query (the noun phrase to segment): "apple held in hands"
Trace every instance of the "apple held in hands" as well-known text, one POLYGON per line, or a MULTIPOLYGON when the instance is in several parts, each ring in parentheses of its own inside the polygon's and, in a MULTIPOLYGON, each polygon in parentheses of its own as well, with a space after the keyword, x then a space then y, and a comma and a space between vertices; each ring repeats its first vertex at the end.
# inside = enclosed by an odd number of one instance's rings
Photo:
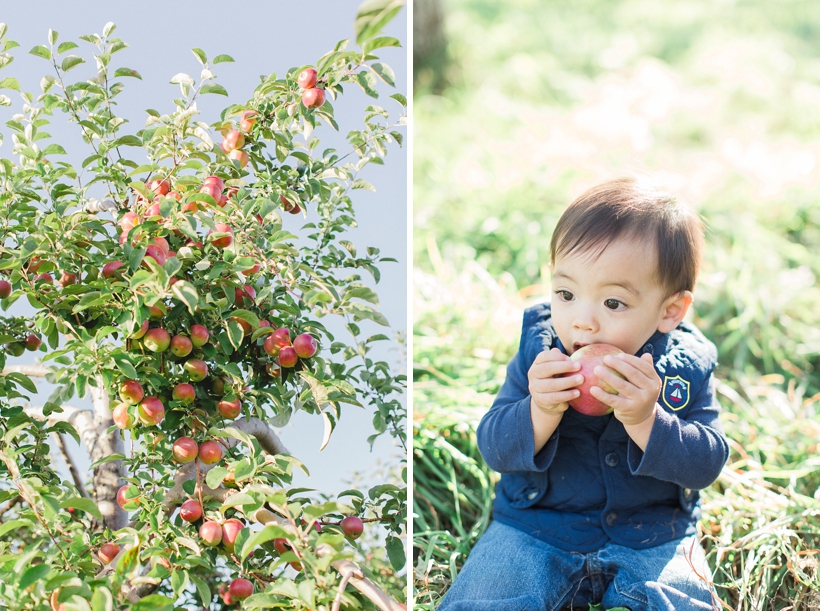
MULTIPOLYGON (((567 375, 583 374, 584 380, 577 388, 580 392, 580 396, 573 400, 569 401, 569 405, 582 414, 593 416, 601 416, 613 412, 612 408, 599 401, 590 392, 590 387, 597 386, 606 392, 617 395, 615 389, 599 379, 594 372, 595 367, 599 365, 604 366, 603 360, 605 356, 621 354, 623 351, 616 347, 608 344, 590 344, 575 351, 571 356, 571 360, 579 362, 581 366, 580 370, 567 375)), ((615 372, 618 376, 623 377, 620 373, 615 372)))

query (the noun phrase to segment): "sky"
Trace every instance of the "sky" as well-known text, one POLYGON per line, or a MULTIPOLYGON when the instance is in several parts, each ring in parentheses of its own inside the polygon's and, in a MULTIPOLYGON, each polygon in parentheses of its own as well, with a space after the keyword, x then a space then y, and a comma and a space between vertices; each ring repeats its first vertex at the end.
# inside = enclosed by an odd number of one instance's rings
MULTIPOLYGON (((283 75, 291 67, 312 64, 344 38, 355 39, 353 24, 360 0, 315 0, 309 3, 277 1, 218 3, 211 0, 162 2, 151 0, 134 3, 85 0, 81 3, 49 0, 36 3, 4 3, 0 20, 8 25, 7 38, 18 42, 13 63, 0 73, 0 78, 13 76, 19 80, 22 90, 40 94, 40 79, 51 70, 47 60, 27 54, 34 45, 48 45, 48 28, 58 31, 60 42, 73 40, 81 46, 71 52, 87 57, 87 63, 69 73, 78 80, 94 74, 93 45, 77 39, 81 34, 100 33, 108 21, 117 24, 116 34, 130 46, 114 56, 116 65, 137 69, 143 79, 122 79, 126 86, 116 112, 131 122, 131 134, 144 126, 147 107, 167 114, 173 110, 172 100, 179 95, 179 87, 168 82, 180 71, 198 78, 201 67, 190 48, 201 48, 210 59, 220 54, 230 55, 236 62, 215 65, 216 81, 228 90, 229 96, 207 95, 199 98, 200 119, 211 124, 225 106, 249 100, 261 74, 283 75)), ((368 165, 359 177, 374 184, 376 193, 357 189, 353 195, 359 225, 348 237, 362 252, 367 245, 380 248, 382 256, 396 258, 398 263, 384 263, 380 284, 373 286, 380 296, 380 309, 391 323, 390 335, 407 331, 407 149, 392 145, 383 166, 368 165)), ((331 493, 340 492, 358 472, 359 488, 381 483, 376 465, 396 463, 399 451, 385 434, 376 441, 372 453, 365 439, 373 433, 372 411, 344 405, 342 415, 328 446, 319 453, 324 428, 320 417, 299 413, 278 433, 287 447, 310 469, 310 479, 298 474, 294 484, 331 493)), ((392 122, 398 118, 400 105, 386 97, 397 91, 408 95, 406 48, 381 48, 376 54, 396 72, 396 90, 382 84, 378 102, 364 95, 358 87, 347 86, 344 95, 333 103, 340 133, 324 126, 313 133, 322 140, 321 149, 332 147, 347 153, 346 132, 361 125, 364 107, 376 103, 390 111, 392 122)), ((78 126, 56 117, 46 130, 71 153, 63 159, 78 165, 91 149, 79 139, 78 126)), ((11 131, 4 124, 22 107, 18 92, 6 90, 13 107, 0 107, 0 132, 4 136, 0 157, 12 157, 11 131)), ((373 352, 373 357, 390 361, 396 371, 406 372, 406 356, 396 345, 373 352)), ((407 44, 407 7, 383 31, 407 44)), ((35 381, 40 392, 32 397, 32 405, 43 405, 54 387, 41 379, 35 381)), ((22 357, 7 359, 9 364, 33 364, 43 353, 26 352, 22 357)), ((31 307, 19 300, 4 315, 32 315, 31 307)), ((89 464, 86 454, 72 442, 69 448, 82 470, 89 464)), ((74 399, 69 404, 90 407, 90 400, 74 399)), ((361 325, 374 333, 384 332, 384 327, 361 325)), ((296 233, 295 229, 293 218, 285 219, 286 228, 296 233)))

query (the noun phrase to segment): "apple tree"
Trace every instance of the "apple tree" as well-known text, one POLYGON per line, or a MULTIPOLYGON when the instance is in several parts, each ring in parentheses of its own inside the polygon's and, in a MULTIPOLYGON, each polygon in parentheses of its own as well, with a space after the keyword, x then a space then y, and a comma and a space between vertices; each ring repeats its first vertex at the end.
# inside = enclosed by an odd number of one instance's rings
MULTIPOLYGON (((0 158, 0 307, 6 312, 19 299, 31 305, 34 315, 0 317, 0 518, 0 608, 62 610, 275 608, 280 609, 403 608, 404 584, 396 574, 404 565, 405 487, 398 481, 332 496, 292 486, 294 469, 302 469, 297 448, 287 449, 272 427, 300 409, 324 421, 326 444, 347 404, 373 410, 374 438, 385 433, 405 449, 404 376, 373 355, 374 347, 394 341, 387 333, 370 334, 377 325, 386 325, 374 287, 385 259, 375 248, 358 249, 348 237, 356 223, 355 190, 371 188, 359 175, 368 164, 383 164, 388 149, 402 142, 405 96, 394 92, 386 109, 373 103, 347 136, 348 150, 323 149, 315 128, 340 129, 333 112, 351 86, 379 99, 381 88, 395 86, 393 72, 375 53, 400 41, 380 33, 404 0, 366 0, 355 19, 356 43, 346 40, 313 63, 263 77, 248 101, 228 106, 210 123, 202 117, 196 103, 204 95, 228 95, 215 76, 219 64, 233 59, 192 49, 200 66, 199 79, 180 72, 173 79, 181 91, 167 113, 148 110, 144 129, 135 129, 116 113, 116 98, 139 72, 118 62, 126 43, 116 37, 113 24, 76 42, 60 40, 56 30, 30 51, 46 65, 39 95, 22 91, 15 77, 0 78, 0 105, 13 106, 11 94, 23 98, 10 121, 12 155, 0 158), (57 472, 50 452, 64 450, 69 435, 87 452, 93 473, 86 486, 70 459, 70 480, 57 472), (76 127, 77 143, 53 143, 47 127, 59 117, 76 127), (364 555, 358 536, 381 525, 386 553, 364 555), (34 376, 43 376, 57 388, 43 406, 30 405, 34 376), (42 355, 37 366, 15 366, 12 359, 27 349, 42 355), (71 69, 93 60, 96 77, 75 82, 71 69), (79 165, 64 161, 67 148, 89 150, 79 165), (71 407, 67 402, 90 394, 94 410, 71 407)), ((13 62, 15 44, 0 24, 0 70, 13 62)))

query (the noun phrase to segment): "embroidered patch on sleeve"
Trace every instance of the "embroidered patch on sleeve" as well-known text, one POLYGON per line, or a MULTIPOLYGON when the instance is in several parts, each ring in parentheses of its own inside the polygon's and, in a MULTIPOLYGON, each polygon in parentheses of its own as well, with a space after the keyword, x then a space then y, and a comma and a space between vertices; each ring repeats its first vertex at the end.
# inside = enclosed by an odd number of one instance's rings
POLYGON ((680 410, 688 404, 690 396, 690 383, 679 376, 665 376, 661 396, 665 404, 674 411, 680 410))

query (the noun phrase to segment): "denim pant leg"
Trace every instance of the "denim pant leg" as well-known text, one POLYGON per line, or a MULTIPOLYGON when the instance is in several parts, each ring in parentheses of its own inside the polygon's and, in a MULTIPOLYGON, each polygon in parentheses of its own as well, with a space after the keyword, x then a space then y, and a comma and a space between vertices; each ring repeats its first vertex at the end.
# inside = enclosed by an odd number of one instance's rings
POLYGON ((437 611, 555 611, 568 604, 571 599, 587 608, 580 588, 585 584, 584 555, 565 552, 512 527, 494 521, 471 552, 464 566, 437 611))
POLYGON ((602 601, 604 608, 626 607, 634 611, 708 611, 721 608, 714 588, 708 581, 711 576, 703 550, 696 536, 690 536, 647 549, 636 550, 610 543, 598 552, 597 557, 603 569, 614 577, 605 593, 602 601))

